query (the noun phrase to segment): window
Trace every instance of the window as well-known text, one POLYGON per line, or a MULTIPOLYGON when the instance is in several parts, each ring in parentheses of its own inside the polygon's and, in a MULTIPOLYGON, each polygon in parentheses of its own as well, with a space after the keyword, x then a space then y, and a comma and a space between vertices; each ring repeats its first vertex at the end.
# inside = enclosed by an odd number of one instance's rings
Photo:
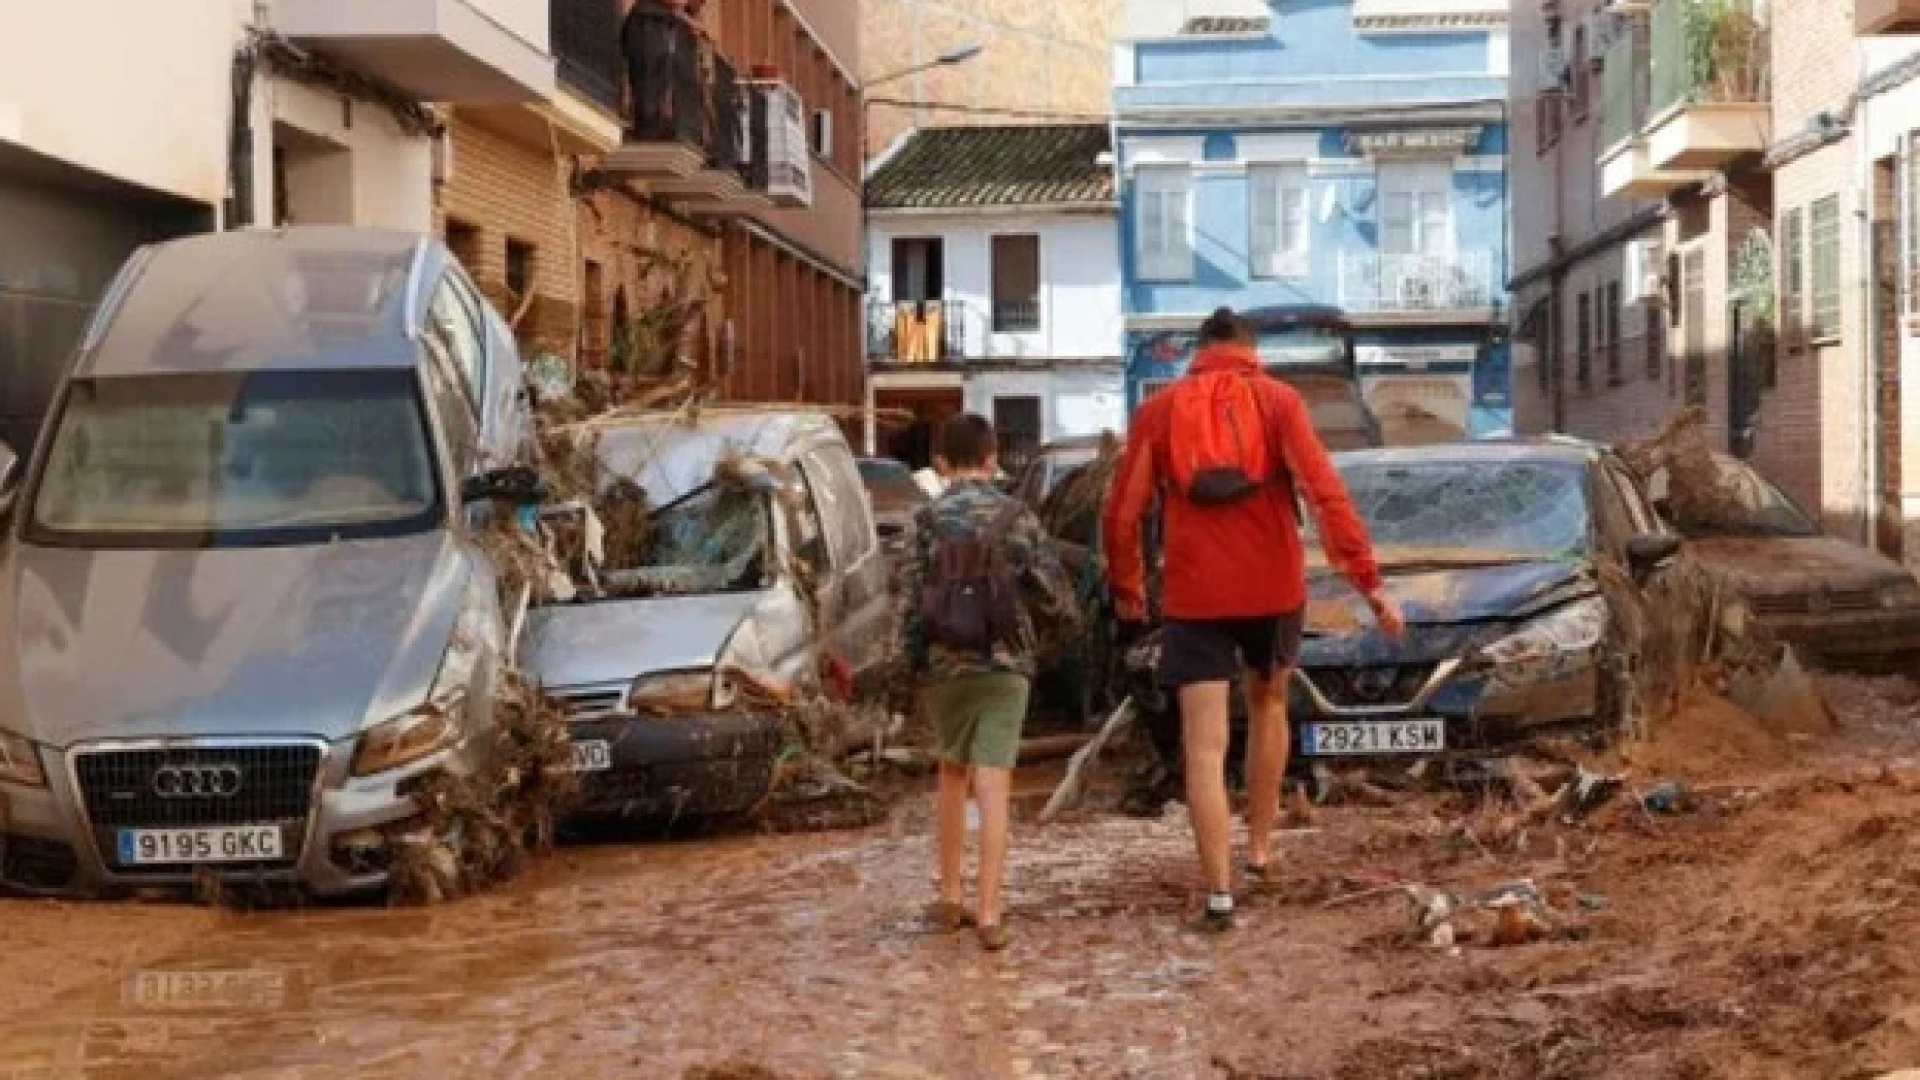
POLYGON ((909 304, 940 300, 944 293, 944 268, 943 241, 937 238, 905 238, 892 241, 892 276, 893 298, 896 303, 909 304))
POLYGON ((478 274, 480 265, 482 242, 480 228, 454 219, 449 219, 445 226, 445 243, 455 258, 469 274, 478 274))
POLYGON ((1257 166, 1250 170, 1251 231, 1251 269, 1253 277, 1276 278, 1307 277, 1310 273, 1310 186, 1304 166, 1257 166))
POLYGON ((429 309, 426 336, 428 343, 442 351, 445 358, 460 375, 464 383, 464 389, 470 400, 477 400, 483 377, 484 352, 479 313, 472 309, 449 275, 436 289, 429 309))
POLYGON ((536 251, 534 244, 509 238, 506 245, 506 283, 516 303, 525 299, 533 282, 536 251))
POLYGON ((1577 387, 1582 390, 1590 390, 1592 386, 1591 360, 1593 324, 1592 295, 1584 292, 1578 295, 1577 304, 1576 377, 1577 387))
POLYGON ((1706 325, 1708 317, 1705 283, 1705 252, 1700 246, 1684 254, 1681 273, 1682 293, 1681 311, 1685 344, 1685 382, 1686 402, 1691 405, 1704 405, 1706 401, 1706 325))
POLYGON ((811 115, 811 126, 810 135, 813 153, 818 156, 831 159, 834 153, 834 114, 829 110, 822 109, 813 111, 811 115))
POLYGON ((1811 298, 1810 330, 1816 340, 1834 339, 1840 335, 1840 220, 1838 195, 1830 195, 1815 202, 1812 207, 1810 228, 1811 298))
POLYGON ((1041 399, 1034 396, 996 397, 993 401, 993 419, 1001 468, 1009 474, 1017 474, 1038 451, 1042 440, 1042 422, 1041 399))
POLYGON ((808 454, 801 467, 806 474, 835 560, 843 568, 851 568, 871 553, 875 545, 873 528, 867 510, 867 503, 856 494, 865 489, 857 467, 848 453, 832 450, 821 450, 808 454))
POLYGON ((1571 118, 1575 124, 1583 123, 1589 114, 1591 77, 1586 29, 1584 26, 1575 28, 1571 58, 1572 67, 1569 77, 1570 88, 1569 111, 1571 118))
POLYGON ((1622 384, 1621 355, 1621 285, 1617 280, 1608 283, 1606 287, 1605 317, 1602 323, 1602 331, 1606 361, 1608 385, 1617 386, 1622 384))
POLYGON ((1780 289, 1782 329, 1788 335, 1789 341, 1797 344, 1805 322, 1805 226, 1803 209, 1796 208, 1786 212, 1783 219, 1781 245, 1781 285, 1780 289))
POLYGON ((1420 255, 1448 254, 1452 249, 1451 207, 1452 197, 1452 172, 1449 163, 1384 164, 1379 171, 1381 227, 1380 248, 1387 254, 1420 255))
POLYGON ((804 466, 793 473, 800 488, 799 499, 780 499, 780 503, 787 509, 790 538, 794 556, 806 569, 813 583, 818 586, 827 584, 832 567, 816 487, 804 466))
POLYGON ((1558 144, 1561 120, 1560 111, 1561 96, 1554 92, 1542 92, 1535 97, 1536 151, 1542 155, 1558 144))
POLYGON ((997 235, 991 239, 992 323, 994 333, 1031 333, 1041 329, 1040 291, 1041 261, 1039 236, 1033 235, 997 235))
POLYGON ((1906 148, 1906 182, 1904 186, 1907 242, 1906 255, 1906 312, 1920 316, 1920 130, 1908 132, 1906 148))
POLYGON ((1648 304, 1645 314, 1645 337, 1646 371, 1648 378, 1656 381, 1661 377, 1666 339, 1666 329, 1661 312, 1656 305, 1648 304))
POLYGON ((1191 279, 1193 272, 1193 252, 1191 228, 1192 175, 1189 168, 1156 166, 1139 168, 1136 175, 1136 257, 1139 276, 1145 280, 1182 281, 1191 279))

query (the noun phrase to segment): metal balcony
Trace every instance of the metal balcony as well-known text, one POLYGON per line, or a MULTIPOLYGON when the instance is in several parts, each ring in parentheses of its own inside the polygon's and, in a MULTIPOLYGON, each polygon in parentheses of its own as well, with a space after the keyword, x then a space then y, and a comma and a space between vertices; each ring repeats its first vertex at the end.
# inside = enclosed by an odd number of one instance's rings
POLYGON ((967 358, 965 325, 967 310, 963 302, 950 299, 945 301, 904 302, 870 301, 868 305, 868 357, 875 362, 906 364, 933 364, 954 362, 967 358))
POLYGON ((549 0, 273 0, 272 25, 277 31, 301 45, 374 76, 421 101, 472 104, 535 101, 555 94, 555 64, 549 48, 549 0))
POLYGON ((1660 170, 1720 169, 1746 156, 1764 152, 1770 137, 1770 70, 1768 25, 1741 0, 1657 0, 1652 10, 1651 119, 1646 134, 1650 166, 1660 170))
POLYGON ((1643 24, 1623 36, 1607 49, 1602 61, 1602 109, 1600 147, 1597 157, 1602 194, 1610 198, 1635 198, 1658 197, 1707 177, 1707 172, 1655 168, 1644 133, 1652 93, 1649 45, 1643 24))
POLYGON ((1340 306, 1349 311, 1405 314, 1491 311, 1496 302, 1492 255, 1488 250, 1449 254, 1340 253, 1340 306))

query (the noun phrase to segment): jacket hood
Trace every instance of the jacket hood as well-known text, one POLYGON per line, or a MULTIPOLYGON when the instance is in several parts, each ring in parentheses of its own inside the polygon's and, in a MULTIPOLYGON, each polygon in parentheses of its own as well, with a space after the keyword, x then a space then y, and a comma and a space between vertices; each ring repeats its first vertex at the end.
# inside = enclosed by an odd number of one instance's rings
POLYGON ((1224 343, 1206 345, 1198 351, 1188 369, 1189 374, 1203 374, 1213 372, 1231 372, 1258 373, 1261 369, 1259 355, 1253 348, 1240 344, 1224 343))
POLYGON ((336 741, 417 705, 427 694, 447 648, 471 578, 470 556, 444 531, 409 538, 293 547, 164 551, 94 550, 14 546, 8 557, 0 603, 13 633, 0 658, 24 735, 59 748, 94 739, 252 735, 310 735, 336 741))
POLYGON ((629 681, 643 674, 712 667, 742 621, 757 610, 768 594, 760 591, 709 595, 657 597, 548 606, 531 614, 521 648, 521 664, 540 685, 559 691, 629 681))

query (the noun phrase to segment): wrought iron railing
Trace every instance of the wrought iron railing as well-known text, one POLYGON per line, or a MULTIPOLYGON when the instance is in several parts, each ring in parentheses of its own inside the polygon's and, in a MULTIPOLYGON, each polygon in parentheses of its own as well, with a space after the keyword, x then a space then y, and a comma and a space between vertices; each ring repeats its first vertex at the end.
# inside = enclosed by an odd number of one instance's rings
POLYGON ((995 301, 992 305, 992 328, 994 333, 1032 333, 1041 330, 1041 305, 1037 299, 1016 301, 995 301))
POLYGON ((1484 250, 1450 254, 1341 253, 1340 262, 1340 305, 1350 311, 1432 311, 1465 310, 1494 307, 1495 299, 1491 253, 1484 250))
POLYGON ((620 44, 620 0, 550 0, 550 34, 560 80, 574 91, 617 114, 622 111, 624 76, 620 44))
POLYGON ((644 142, 673 141, 701 147, 706 146, 708 95, 702 75, 702 43, 695 29, 679 14, 663 6, 641 4, 628 17, 623 42, 632 106, 628 122, 630 138, 644 142))
POLYGON ((897 302, 874 300, 868 303, 868 354, 870 359, 898 363, 937 363, 967 358, 966 304, 950 299, 945 301, 897 302))

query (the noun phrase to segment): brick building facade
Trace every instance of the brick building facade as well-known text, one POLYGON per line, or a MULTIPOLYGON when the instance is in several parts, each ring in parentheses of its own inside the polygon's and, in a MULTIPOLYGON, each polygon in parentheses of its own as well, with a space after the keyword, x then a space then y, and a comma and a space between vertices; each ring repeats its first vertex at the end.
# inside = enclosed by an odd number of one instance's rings
POLYGON ((706 124, 667 132, 641 129, 622 48, 637 35, 627 24, 635 0, 554 0, 553 22, 560 91, 551 101, 454 111, 448 139, 450 167, 439 191, 437 219, 444 238, 511 322, 527 353, 552 352, 592 365, 622 364, 629 328, 648 325, 668 302, 695 306, 678 354, 710 372, 726 399, 854 405, 864 394, 859 328, 859 253, 857 23, 838 0, 717 0, 702 11, 702 32, 712 59, 693 89, 708 107, 706 124), (777 199, 753 186, 755 145, 736 146, 716 122, 718 68, 742 88, 777 85, 783 101, 790 90, 796 122, 785 165, 807 170, 800 194, 777 199), (722 142, 740 161, 720 162, 722 142))
POLYGON ((867 154, 876 155, 913 127, 1105 117, 1111 104, 1110 50, 1123 16, 1124 0, 861 0, 863 76, 871 80, 927 63, 952 50, 969 45, 983 46, 979 56, 962 65, 934 68, 875 88, 868 118, 867 154))

